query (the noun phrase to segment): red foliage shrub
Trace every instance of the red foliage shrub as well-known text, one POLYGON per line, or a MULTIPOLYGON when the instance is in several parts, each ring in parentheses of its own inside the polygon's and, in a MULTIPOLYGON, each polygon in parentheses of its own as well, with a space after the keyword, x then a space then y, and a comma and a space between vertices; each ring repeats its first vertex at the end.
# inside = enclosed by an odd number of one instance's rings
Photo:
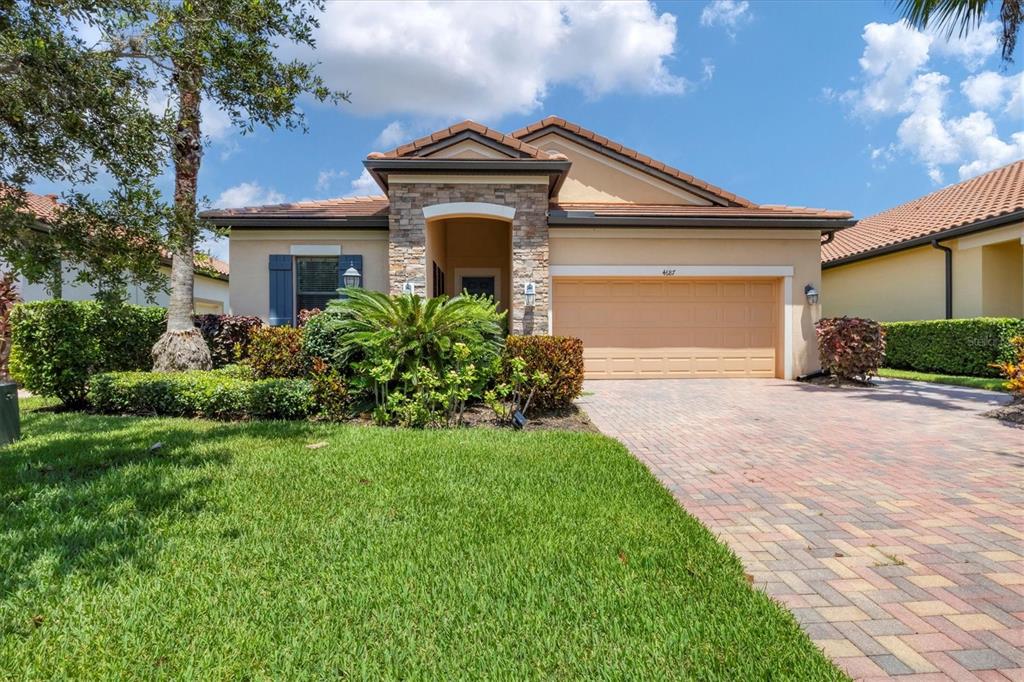
POLYGON ((882 326, 873 320, 861 318, 843 317, 837 318, 823 318, 816 325, 818 346, 822 367, 838 378, 847 379, 867 380, 876 374, 885 357, 885 336, 882 326))
POLYGON ((262 319, 254 316, 205 314, 195 316, 194 323, 201 333, 209 346, 214 367, 220 367, 244 359, 247 355, 249 342, 252 332, 262 326, 262 319))
MULTIPOLYGON (((568 407, 582 393, 584 376, 583 353, 583 344, 580 339, 569 337, 541 336, 509 336, 506 340, 504 358, 520 357, 526 362, 526 370, 529 375, 538 370, 545 373, 549 376, 549 384, 538 388, 532 403, 538 407, 549 409, 568 407)), ((508 365, 504 361, 499 381, 508 380, 508 365)))
POLYGON ((303 333, 301 329, 285 326, 261 327, 253 331, 250 338, 247 357, 245 363, 250 366, 258 379, 269 378, 296 378, 308 376, 310 369, 309 358, 303 351, 302 345, 303 333))
POLYGON ((5 273, 0 276, 0 381, 5 381, 9 379, 8 363, 12 346, 12 334, 10 318, 14 305, 19 302, 20 298, 16 288, 17 279, 13 273, 5 273))

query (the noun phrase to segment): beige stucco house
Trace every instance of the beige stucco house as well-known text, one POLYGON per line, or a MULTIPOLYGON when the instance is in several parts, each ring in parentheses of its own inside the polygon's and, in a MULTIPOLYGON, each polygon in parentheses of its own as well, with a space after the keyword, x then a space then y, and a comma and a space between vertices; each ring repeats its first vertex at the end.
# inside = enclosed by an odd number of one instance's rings
POLYGON ((557 117, 550 117, 508 135, 467 121, 384 153, 372 153, 363 161, 384 195, 212 211, 203 215, 218 225, 230 228, 231 308, 234 313, 259 315, 273 324, 293 324, 299 309, 324 306, 351 267, 364 287, 391 292, 411 291, 428 296, 469 292, 491 294, 508 313, 511 333, 572 335, 583 339, 588 377, 792 377, 818 368, 813 324, 821 312, 805 296, 806 287, 820 288, 821 239, 853 223, 850 213, 774 205, 758 205, 557 117))
MULTIPOLYGON (((220 314, 229 312, 229 264, 217 259, 203 257, 197 260, 194 287, 194 310, 196 314, 220 314)), ((18 278, 17 286, 20 297, 25 301, 49 300, 56 297, 68 301, 92 300, 97 292, 93 286, 76 281, 77 272, 73 264, 68 264, 63 268, 61 289, 55 293, 41 283, 33 282, 22 276, 18 278)), ((60 205, 55 195, 45 195, 26 193, 27 208, 35 214, 38 230, 44 231, 60 205)), ((127 301, 134 304, 167 306, 169 297, 166 292, 157 292, 151 301, 140 286, 128 285, 127 301)), ((170 282, 170 255, 164 255, 161 259, 160 273, 170 282)), ((0 271, 5 265, 0 261, 0 271)))
POLYGON ((1024 159, 864 219, 854 227, 836 234, 835 239, 823 247, 823 270, 822 305, 826 316, 849 315, 888 321, 978 317, 1024 317, 1024 159))

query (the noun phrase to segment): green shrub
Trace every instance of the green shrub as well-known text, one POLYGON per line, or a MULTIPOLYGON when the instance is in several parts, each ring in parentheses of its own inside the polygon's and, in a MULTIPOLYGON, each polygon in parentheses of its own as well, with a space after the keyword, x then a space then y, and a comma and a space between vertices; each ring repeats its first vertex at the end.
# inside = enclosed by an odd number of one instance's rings
POLYGON ((301 328, 303 332, 303 352, 314 362, 318 357, 344 376, 348 370, 348 364, 339 360, 337 352, 341 345, 341 338, 345 331, 343 314, 337 310, 330 309, 310 317, 301 328))
POLYGON ((865 381, 876 374, 885 357, 885 335, 880 323, 868 319, 844 317, 835 318, 823 318, 816 323, 819 355, 822 367, 836 377, 843 379, 856 379, 865 381))
POLYGON ((210 349, 214 367, 218 368, 248 357, 248 348, 252 332, 263 326, 262 320, 255 316, 205 314, 195 316, 195 324, 202 334, 210 349))
POLYGON ((581 340, 573 337, 539 336, 509 336, 506 341, 500 381, 508 383, 512 376, 511 358, 521 358, 526 362, 525 371, 529 376, 539 372, 547 376, 547 383, 537 387, 531 405, 546 409, 558 409, 570 406, 582 393, 584 377, 583 344, 581 340))
POLYGON ((154 415, 222 419, 262 418, 269 419, 303 419, 314 410, 310 382, 296 379, 247 380, 219 371, 190 371, 186 372, 114 372, 97 374, 91 379, 88 394, 89 405, 97 411, 114 414, 154 415))
POLYGON ((13 337, 12 372, 20 383, 33 393, 57 398, 69 405, 83 404, 90 375, 99 372, 149 369, 152 365, 151 349, 164 330, 166 314, 164 308, 129 305, 112 305, 89 301, 76 302, 53 300, 25 303, 15 306, 11 316, 13 337))
POLYGON ((1024 319, 1010 318, 970 318, 947 320, 892 322, 883 324, 886 334, 886 367, 964 376, 998 376, 998 370, 993 365, 1012 362, 1015 358, 1012 340, 1015 336, 1024 336, 1024 319))
POLYGON ((330 421, 338 421, 350 416, 350 398, 346 383, 338 371, 329 365, 322 358, 312 358, 312 364, 310 381, 318 418, 330 421))
POLYGON ((331 302, 326 311, 309 320, 305 329, 307 353, 323 358, 349 379, 349 388, 355 395, 380 407, 387 401, 391 392, 415 385, 420 371, 425 368, 442 382, 452 369, 472 370, 474 378, 470 396, 481 396, 493 373, 494 362, 500 355, 503 344, 502 321, 504 314, 498 312, 492 299, 471 296, 423 298, 416 295, 389 296, 382 293, 349 288, 346 299, 331 302))
POLYGON ((278 378, 250 382, 250 401, 249 416, 264 419, 302 419, 313 413, 314 401, 311 383, 307 380, 287 379, 278 378))
POLYGON ((309 358, 303 351, 303 330, 287 326, 263 327, 254 330, 251 335, 245 364, 251 367, 257 378, 296 378, 308 376, 310 368, 309 358))

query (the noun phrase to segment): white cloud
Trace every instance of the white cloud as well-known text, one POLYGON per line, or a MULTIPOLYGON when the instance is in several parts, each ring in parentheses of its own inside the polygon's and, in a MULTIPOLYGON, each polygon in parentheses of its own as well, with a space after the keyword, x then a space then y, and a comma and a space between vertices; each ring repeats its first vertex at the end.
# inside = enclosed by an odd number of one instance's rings
POLYGON ((343 170, 326 169, 319 172, 316 184, 316 190, 319 192, 324 192, 330 189, 334 181, 348 176, 348 172, 343 170))
POLYGON ((213 204, 213 208, 233 208, 284 203, 285 199, 284 195, 271 188, 265 188, 256 182, 244 182, 227 189, 222 192, 213 204))
POLYGON ((951 121, 949 127, 962 146, 969 151, 972 160, 959 166, 958 171, 961 180, 1007 164, 1024 157, 1024 131, 1012 134, 1008 143, 998 137, 995 124, 985 112, 977 111, 965 117, 951 121))
POLYGON ((320 63, 320 72, 330 86, 352 92, 351 110, 361 114, 399 113, 450 119, 458 117, 493 119, 507 114, 531 112, 542 105, 550 88, 570 84, 591 97, 627 91, 655 94, 684 93, 689 83, 669 70, 676 37, 676 19, 671 13, 658 13, 650 2, 617 3, 613 2, 581 3, 562 0, 557 2, 447 3, 433 2, 411 3, 375 2, 328 3, 317 36, 317 51, 311 56, 320 63))
POLYGON ((962 62, 965 67, 972 71, 983 65, 999 48, 998 36, 997 32, 1001 30, 998 22, 993 21, 980 24, 963 37, 957 34, 949 35, 944 33, 934 34, 935 40, 934 46, 937 53, 955 58, 962 62))
POLYGON ((389 150, 411 140, 412 136, 409 131, 401 121, 393 121, 384 128, 375 140, 374 146, 385 150, 389 150))
POLYGON ((753 19, 747 0, 714 0, 703 8, 700 19, 701 25, 709 27, 718 26, 724 27, 729 35, 735 36, 735 32, 741 25, 749 22, 753 19))
POLYGON ((866 45, 859 63, 867 82, 860 95, 857 107, 860 111, 879 114, 892 113, 904 109, 911 80, 916 73, 927 63, 932 38, 915 30, 902 22, 891 24, 870 23, 865 26, 862 37, 866 45))
POLYGON ((380 187, 370 174, 368 170, 364 169, 358 178, 352 180, 349 193, 345 195, 348 197, 381 195, 382 191, 380 187))
MULTIPOLYGON (((897 150, 908 154, 924 165, 930 178, 938 184, 944 181, 943 166, 956 164, 959 177, 964 179, 1024 156, 1024 131, 1011 133, 1007 141, 1000 137, 996 124, 987 112, 1002 111, 1018 126, 1024 118, 1024 72, 1008 76, 989 71, 965 78, 958 90, 974 111, 960 117, 951 115, 949 109, 963 108, 963 101, 949 102, 956 91, 950 88, 951 76, 928 68, 934 54, 958 59, 970 70, 978 69, 999 49, 993 26, 985 24, 974 35, 951 39, 917 31, 902 21, 891 24, 869 23, 863 31, 865 47, 860 61, 862 83, 859 89, 844 92, 838 99, 851 105, 860 115, 900 117, 896 143, 872 149, 871 158, 881 168, 897 150)), ((835 98, 834 91, 826 89, 825 96, 835 98)))
POLYGON ((994 112, 1000 110, 1008 114, 1011 118, 1019 121, 1024 119, 1024 71, 1010 76, 1004 76, 994 71, 986 71, 966 79, 961 85, 961 89, 972 105, 978 109, 994 112))

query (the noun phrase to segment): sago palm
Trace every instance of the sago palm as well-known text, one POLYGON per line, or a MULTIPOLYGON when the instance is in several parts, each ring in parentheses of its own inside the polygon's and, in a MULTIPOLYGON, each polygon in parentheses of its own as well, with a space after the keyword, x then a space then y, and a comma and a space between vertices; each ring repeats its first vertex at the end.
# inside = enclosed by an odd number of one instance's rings
POLYGON ((895 0, 898 10, 910 24, 919 29, 933 28, 946 31, 948 36, 956 32, 962 37, 982 23, 988 10, 1000 4, 999 19, 1002 24, 1002 33, 1000 40, 1002 51, 1002 59, 1006 62, 1011 62, 1019 29, 1024 20, 1024 0, 954 0, 895 0))
POLYGON ((328 310, 338 318, 336 330, 338 343, 335 359, 343 365, 362 359, 369 349, 386 354, 394 363, 396 377, 424 366, 441 373, 445 368, 455 344, 462 343, 471 349, 477 363, 489 362, 498 356, 502 347, 502 313, 498 313, 492 301, 470 296, 425 298, 415 295, 390 296, 383 293, 358 289, 346 289, 347 299, 332 302, 328 310))

